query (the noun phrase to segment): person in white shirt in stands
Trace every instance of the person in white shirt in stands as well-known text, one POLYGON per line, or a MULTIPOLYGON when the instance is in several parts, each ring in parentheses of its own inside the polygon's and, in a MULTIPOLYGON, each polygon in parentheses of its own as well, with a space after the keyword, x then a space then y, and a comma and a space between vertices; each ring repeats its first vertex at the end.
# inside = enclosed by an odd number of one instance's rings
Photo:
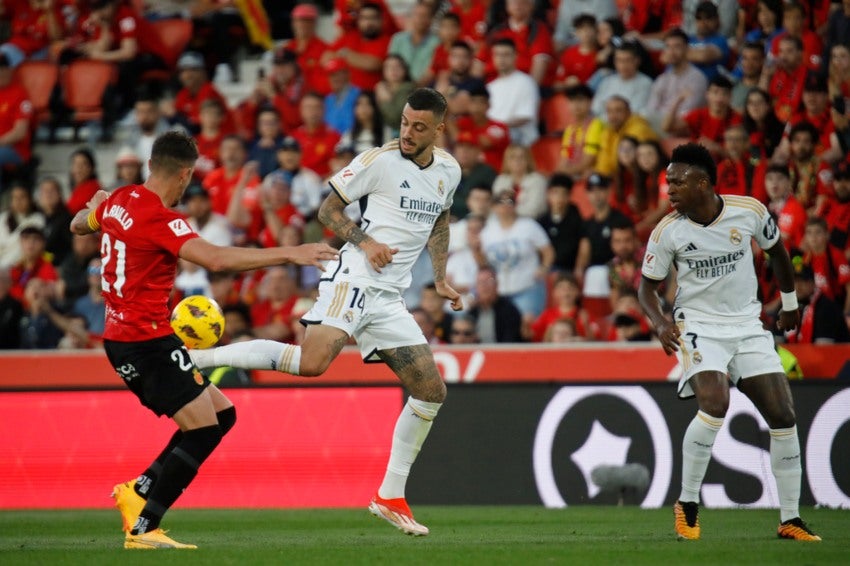
POLYGON ((675 527, 679 540, 698 540, 701 534, 698 513, 701 488, 718 431, 722 427, 730 399, 730 378, 753 403, 769 426, 771 468, 775 478, 780 510, 778 537, 804 541, 821 541, 800 519, 799 510, 802 471, 800 448, 791 393, 771 332, 763 328, 753 257, 753 242, 768 253, 781 293, 782 306, 777 327, 788 332, 798 327, 801 321, 795 289, 794 270, 774 219, 762 203, 750 197, 716 194, 715 186, 717 180, 716 163, 708 150, 700 144, 690 143, 675 148, 667 172, 670 202, 674 210, 657 225, 650 237, 644 257, 639 295, 640 304, 651 320, 667 355, 675 353, 684 371, 678 387, 679 398, 696 397, 699 410, 684 434, 682 453, 682 490, 674 507, 675 527), (670 319, 663 312, 657 290, 675 267, 678 290, 670 319))
POLYGON ((681 96, 687 96, 679 107, 679 115, 683 115, 689 111, 705 105, 705 96, 708 86, 706 76, 687 59, 688 37, 680 28, 674 28, 666 33, 664 40, 664 49, 662 53, 662 61, 667 67, 653 82, 644 115, 656 131, 661 131, 661 122, 681 96))
POLYGON ((629 101, 629 105, 633 113, 643 115, 646 109, 653 80, 639 71, 640 59, 641 55, 637 44, 631 41, 623 41, 615 48, 614 57, 615 73, 607 76, 600 82, 593 99, 591 107, 593 114, 597 116, 603 116, 605 111, 605 104, 609 98, 615 95, 622 97, 629 101))
POLYGON ((206 240, 218 246, 233 246, 233 228, 224 216, 213 211, 209 193, 199 184, 193 183, 186 190, 183 197, 188 223, 193 230, 206 240))
POLYGON ((495 40, 491 47, 493 63, 498 76, 486 85, 490 98, 490 107, 486 117, 509 126, 511 143, 529 146, 539 138, 539 126, 538 121, 540 102, 539 86, 532 77, 516 68, 517 51, 514 41, 507 38, 495 40))

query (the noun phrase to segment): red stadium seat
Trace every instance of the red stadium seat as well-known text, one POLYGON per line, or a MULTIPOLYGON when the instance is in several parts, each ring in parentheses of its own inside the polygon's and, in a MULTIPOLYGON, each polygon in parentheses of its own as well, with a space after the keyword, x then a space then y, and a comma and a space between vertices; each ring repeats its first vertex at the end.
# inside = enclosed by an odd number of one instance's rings
POLYGON ((561 141, 559 137, 540 137, 531 147, 531 152, 538 172, 548 176, 557 168, 560 159, 561 141))
POLYGON ((103 117, 102 98, 107 86, 114 81, 117 75, 116 67, 112 63, 82 59, 71 62, 63 74, 62 81, 65 103, 73 112, 72 121, 77 125, 87 121, 98 120, 103 117))
POLYGON ((50 115, 49 108, 49 102, 51 94, 59 78, 59 67, 54 63, 46 61, 25 61, 15 70, 16 78, 26 91, 33 106, 33 127, 48 120, 50 115))
POLYGON ((550 135, 559 135, 573 122, 573 118, 571 114, 567 97, 562 94, 557 94, 542 101, 540 109, 540 117, 544 124, 546 133, 550 135))
POLYGON ((147 27, 150 33, 155 34, 166 51, 163 55, 168 69, 151 69, 144 72, 140 78, 144 81, 156 81, 167 82, 172 78, 178 58, 184 51, 192 38, 193 30, 192 20, 180 18, 171 18, 150 22, 147 27))

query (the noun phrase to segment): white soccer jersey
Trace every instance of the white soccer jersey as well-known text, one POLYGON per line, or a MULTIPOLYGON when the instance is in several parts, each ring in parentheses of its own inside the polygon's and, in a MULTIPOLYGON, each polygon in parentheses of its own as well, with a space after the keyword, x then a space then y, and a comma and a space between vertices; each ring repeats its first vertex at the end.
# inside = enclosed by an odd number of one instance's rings
POLYGON ((751 242, 754 238, 762 249, 768 249, 780 240, 778 227, 764 205, 754 198, 722 195, 723 209, 718 218, 708 226, 702 226, 677 213, 670 214, 661 221, 650 236, 642 267, 643 275, 654 280, 664 280, 674 264, 678 271, 677 276, 678 289, 675 302, 675 312, 684 314, 685 320, 729 324, 751 321, 760 315, 761 305, 757 298, 757 280, 754 267, 751 242))
POLYGON ((330 178, 330 186, 347 204, 368 196, 361 226, 364 232, 380 243, 399 249, 392 261, 378 273, 370 265, 364 252, 350 243, 346 243, 341 250, 339 260, 327 265, 326 278, 334 278, 338 273, 362 285, 377 287, 401 292, 410 285, 412 267, 428 241, 435 221, 441 213, 451 207, 454 193, 460 181, 461 171, 455 159, 443 149, 435 148, 430 166, 422 167, 401 155, 398 141, 394 140, 381 147, 366 151, 355 158, 352 163, 330 178))

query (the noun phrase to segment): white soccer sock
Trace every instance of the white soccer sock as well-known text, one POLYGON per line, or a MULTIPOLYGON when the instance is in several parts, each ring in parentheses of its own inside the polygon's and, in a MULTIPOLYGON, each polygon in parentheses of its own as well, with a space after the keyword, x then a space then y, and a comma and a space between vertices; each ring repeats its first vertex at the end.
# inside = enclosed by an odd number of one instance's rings
POLYGON ((717 433, 722 426, 724 419, 714 417, 702 411, 698 412, 686 430, 683 441, 682 489, 679 500, 683 502, 699 502, 701 486, 711 457, 711 452, 717 433))
POLYGON ((780 504, 781 521, 786 521, 799 516, 799 502, 801 490, 801 480, 802 474, 801 455, 797 430, 797 426, 789 428, 777 429, 770 429, 770 445, 771 467, 776 481, 780 504))
POLYGON ((377 494, 382 498, 387 499, 401 498, 405 497, 405 487, 410 470, 429 432, 433 422, 442 404, 422 401, 410 397, 398 418, 394 431, 391 452, 385 476, 377 494))
POLYGON ((251 340, 205 350, 189 350, 190 356, 195 365, 202 369, 212 367, 220 367, 227 366, 245 369, 268 369, 281 371, 295 375, 299 375, 301 352, 301 347, 270 340, 251 340))

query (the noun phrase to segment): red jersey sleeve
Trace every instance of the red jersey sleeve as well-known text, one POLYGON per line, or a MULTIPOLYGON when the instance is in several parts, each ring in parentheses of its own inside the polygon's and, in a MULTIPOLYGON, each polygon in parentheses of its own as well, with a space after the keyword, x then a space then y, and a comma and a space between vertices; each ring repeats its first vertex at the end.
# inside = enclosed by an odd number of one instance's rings
POLYGON ((150 230, 146 232, 148 239, 155 245, 163 249, 176 256, 179 256, 179 251, 184 243, 200 236, 193 231, 183 216, 175 211, 168 209, 164 211, 149 219, 150 230))

